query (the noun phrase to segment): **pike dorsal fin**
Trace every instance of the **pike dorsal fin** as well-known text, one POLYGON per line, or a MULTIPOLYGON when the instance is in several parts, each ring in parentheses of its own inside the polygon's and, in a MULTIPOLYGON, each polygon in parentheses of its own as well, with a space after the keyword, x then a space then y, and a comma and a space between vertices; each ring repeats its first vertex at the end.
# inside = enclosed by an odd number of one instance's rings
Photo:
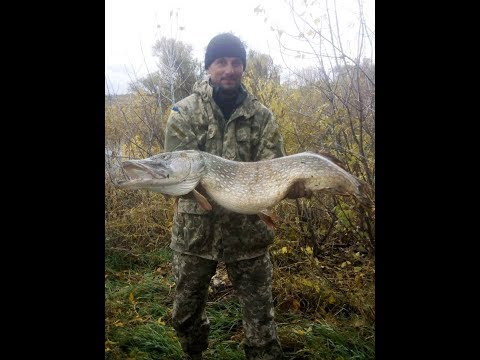
POLYGON ((333 155, 333 154, 326 152, 320 151, 322 152, 318 152, 318 155, 322 156, 333 162, 335 164, 344 170, 347 171, 347 169, 345 163, 344 163, 333 155))

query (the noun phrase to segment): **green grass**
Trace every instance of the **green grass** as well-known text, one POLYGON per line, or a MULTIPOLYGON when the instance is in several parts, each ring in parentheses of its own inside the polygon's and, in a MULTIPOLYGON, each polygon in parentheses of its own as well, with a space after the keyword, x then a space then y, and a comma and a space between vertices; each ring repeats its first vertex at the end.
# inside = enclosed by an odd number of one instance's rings
POLYGON ((182 359, 182 350, 172 328, 167 326, 153 323, 147 323, 133 326, 118 328, 111 334, 117 346, 113 350, 106 352, 106 359, 174 359, 182 359))
MULTIPOLYGON (((311 323, 304 321, 295 325, 287 325, 279 327, 279 334, 288 359, 316 359, 329 360, 352 359, 375 359, 374 344, 362 337, 358 336, 358 332, 347 328, 342 329, 333 327, 327 323, 311 323)), ((369 330, 371 334, 373 340, 373 330, 369 330)))
MULTIPOLYGON (((171 314, 175 287, 171 270, 171 251, 167 248, 161 248, 151 252, 116 249, 107 249, 105 263, 105 300, 106 310, 105 333, 106 337, 105 350, 105 359, 182 359, 181 347, 171 323, 171 314)), ((374 321, 363 313, 358 304, 339 304, 329 312, 322 308, 316 313, 312 307, 303 309, 305 302, 298 296, 313 297, 316 290, 321 297, 323 293, 312 288, 307 295, 308 287, 303 286, 296 289, 274 289, 274 293, 281 297, 288 290, 290 295, 298 298, 300 307, 287 308, 288 302, 276 300, 282 307, 276 308, 276 319, 280 339, 287 359, 320 359, 324 360, 375 359, 374 321), (347 317, 340 309, 344 307, 350 307, 356 311, 349 311, 347 317)), ((227 359, 236 360, 245 359, 241 344, 243 337, 241 307, 230 289, 226 292, 210 294, 207 305, 207 313, 211 322, 210 343, 209 348, 204 354, 206 359, 227 359)), ((313 271, 311 265, 305 264, 305 275, 313 271)), ((341 294, 337 294, 331 289, 327 289, 338 299, 342 299, 341 294)), ((274 268, 278 276, 283 276, 282 269, 274 268)), ((358 291, 359 297, 363 288, 349 290, 358 291)), ((355 298, 354 292, 350 298, 355 298)))
POLYGON ((105 266, 107 271, 111 270, 112 271, 129 270, 137 268, 144 270, 150 268, 161 265, 169 264, 171 262, 172 256, 171 252, 169 248, 161 248, 151 251, 146 252, 144 247, 140 246, 132 246, 127 249, 121 248, 111 247, 107 241, 105 247, 105 266))

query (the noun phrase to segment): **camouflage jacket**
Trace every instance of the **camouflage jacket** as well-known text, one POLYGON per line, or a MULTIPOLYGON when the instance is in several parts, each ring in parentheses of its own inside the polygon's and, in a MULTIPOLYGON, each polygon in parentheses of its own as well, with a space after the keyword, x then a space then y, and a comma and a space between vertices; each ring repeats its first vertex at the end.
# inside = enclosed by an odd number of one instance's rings
MULTIPOLYGON (((246 98, 233 112, 229 119, 225 119, 222 112, 212 97, 213 89, 207 79, 195 84, 193 94, 181 100, 172 108, 166 128, 165 151, 195 149, 208 152, 234 161, 254 161, 270 159, 285 155, 283 140, 271 111, 259 102, 252 94, 247 92, 246 98)), ((196 255, 204 258, 228 262, 251 258, 262 255, 266 252, 269 245, 273 242, 274 234, 256 215, 244 215, 231 212, 216 204, 210 199, 214 209, 208 212, 200 208, 191 195, 180 197, 174 219, 172 230, 171 248, 182 253, 196 255)))

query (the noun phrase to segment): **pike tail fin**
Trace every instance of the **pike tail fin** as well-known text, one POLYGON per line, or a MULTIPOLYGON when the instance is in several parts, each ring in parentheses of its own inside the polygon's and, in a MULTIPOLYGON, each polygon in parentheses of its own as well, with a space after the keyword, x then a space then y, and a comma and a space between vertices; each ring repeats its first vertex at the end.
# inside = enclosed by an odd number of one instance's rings
POLYGON ((359 184, 358 187, 358 194, 356 194, 357 199, 361 204, 363 206, 368 209, 368 208, 372 208, 376 207, 373 201, 374 195, 372 187, 366 182, 362 180, 358 179, 357 179, 359 184))

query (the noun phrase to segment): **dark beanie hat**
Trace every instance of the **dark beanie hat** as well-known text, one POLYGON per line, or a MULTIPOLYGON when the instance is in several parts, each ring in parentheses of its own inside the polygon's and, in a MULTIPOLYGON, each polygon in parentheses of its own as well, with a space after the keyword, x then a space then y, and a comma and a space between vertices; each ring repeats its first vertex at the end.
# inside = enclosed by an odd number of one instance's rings
POLYGON ((205 69, 208 69, 212 62, 216 59, 222 57, 239 57, 243 63, 245 71, 246 65, 246 51, 244 46, 240 39, 234 35, 230 33, 222 33, 212 38, 207 47, 205 55, 205 69))

